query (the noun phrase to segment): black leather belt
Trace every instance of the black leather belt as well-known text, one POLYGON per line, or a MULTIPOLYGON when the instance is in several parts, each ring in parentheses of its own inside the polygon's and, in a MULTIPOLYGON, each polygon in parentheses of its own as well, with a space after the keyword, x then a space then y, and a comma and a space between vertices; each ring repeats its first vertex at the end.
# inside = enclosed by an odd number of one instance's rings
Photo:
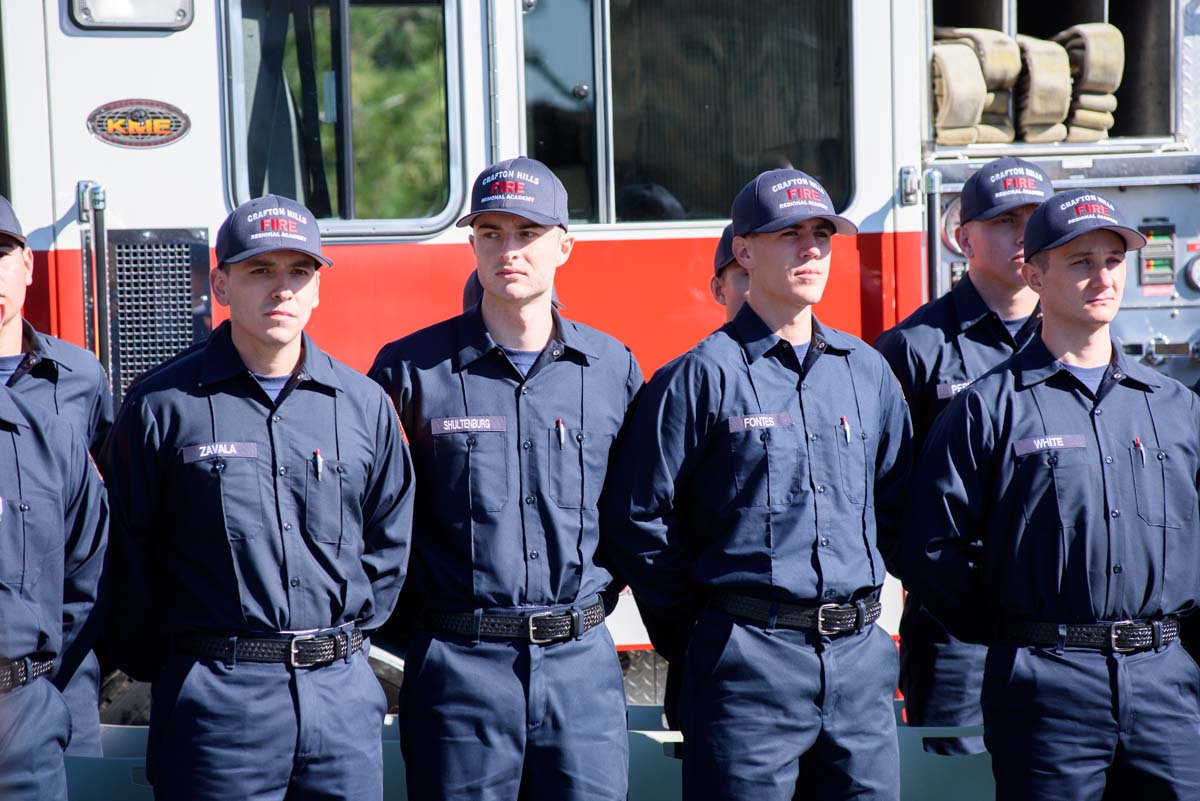
POLYGON ((267 638, 245 637, 224 637, 212 635, 194 635, 179 637, 174 641, 181 652, 204 658, 265 663, 283 663, 295 668, 305 668, 326 665, 361 650, 364 635, 358 628, 348 631, 340 631, 324 634, 296 634, 267 638))
POLYGON ((823 635, 834 635, 858 631, 875 622, 881 616, 882 606, 877 592, 857 603, 841 604, 803 605, 779 602, 774 602, 724 591, 716 591, 712 596, 711 607, 734 616, 748 619, 759 625, 768 625, 774 612, 774 626, 815 631, 823 635))
MULTIPOLYGON (((1066 624, 1064 645, 1092 648, 1120 653, 1127 653, 1162 646, 1179 638, 1179 620, 1172 615, 1159 620, 1149 621, 1136 621, 1128 620, 1109 623, 1081 624, 1066 624), (1161 631, 1156 642, 1156 627, 1161 631)), ((1002 639, 1031 645, 1054 646, 1060 643, 1059 624, 1039 622, 1007 622, 1000 625, 999 634, 1002 639)))
MULTIPOLYGON (((482 638, 494 638, 527 641, 533 644, 547 644, 568 640, 604 622, 605 616, 604 604, 599 601, 593 605, 582 609, 578 615, 573 612, 551 612, 523 615, 484 614, 480 616, 478 636, 482 638)), ((426 612, 422 619, 423 627, 434 632, 475 638, 475 615, 471 613, 450 613, 426 612)))
POLYGON ((37 660, 28 658, 26 659, 8 661, 0 666, 0 693, 5 693, 24 685, 35 679, 46 676, 52 672, 53 660, 37 660))

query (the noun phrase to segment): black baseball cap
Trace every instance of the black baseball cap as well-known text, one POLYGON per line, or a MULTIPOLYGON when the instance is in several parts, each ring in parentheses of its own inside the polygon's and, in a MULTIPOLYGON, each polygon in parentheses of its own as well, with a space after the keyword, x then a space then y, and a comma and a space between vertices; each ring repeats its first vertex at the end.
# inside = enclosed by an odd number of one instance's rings
POLYGON ((773 232, 813 218, 827 219, 839 234, 854 235, 858 228, 846 218, 836 215, 829 195, 820 183, 803 172, 793 169, 776 169, 762 173, 745 185, 735 198, 732 206, 733 236, 743 236, 749 233, 764 233, 773 232))
POLYGON ((736 260, 732 250, 733 232, 733 226, 732 223, 725 226, 715 251, 714 258, 714 274, 719 276, 722 270, 736 260))
POLYGON ((1052 183, 1039 166, 1020 158, 1004 157, 989 162, 965 181, 961 194, 960 222, 965 223, 974 220, 985 221, 1024 205, 1038 205, 1046 201, 1053 193, 1052 183))
POLYGON ((1086 189, 1076 189, 1054 195, 1036 209, 1025 225, 1024 243, 1025 261, 1040 251, 1055 249, 1086 233, 1096 230, 1110 230, 1122 237, 1125 242, 1127 251, 1138 250, 1147 244, 1145 237, 1139 232, 1125 224, 1113 204, 1098 194, 1086 189))
POLYGON ((559 178, 544 164, 531 158, 519 157, 492 164, 478 176, 473 185, 470 212, 457 221, 457 227, 469 226, 479 214, 493 212, 511 213, 542 225, 559 226, 566 230, 568 217, 567 193, 559 178))
POLYGON ((261 254, 284 250, 297 251, 313 257, 320 266, 332 266, 332 262, 321 254, 321 234, 315 217, 307 208, 292 199, 272 194, 251 200, 241 205, 230 214, 218 229, 215 250, 218 263, 237 263, 261 254))
POLYGON ((20 223, 12 207, 7 198, 0 196, 0 235, 6 235, 18 240, 23 247, 26 243, 26 238, 20 223))

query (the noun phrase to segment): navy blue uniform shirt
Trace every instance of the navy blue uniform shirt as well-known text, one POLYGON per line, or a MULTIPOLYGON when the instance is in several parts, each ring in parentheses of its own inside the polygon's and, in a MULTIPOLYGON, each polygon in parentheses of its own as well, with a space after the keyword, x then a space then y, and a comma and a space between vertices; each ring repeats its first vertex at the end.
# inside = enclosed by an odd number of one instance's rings
POLYGON ((1197 482, 1200 478, 1200 400, 1181 384, 1131 360, 1115 347, 1111 368, 1095 397, 1052 355, 1038 337, 1012 359, 964 391, 935 423, 914 479, 900 557, 901 579, 915 590, 957 637, 986 643, 995 624, 1006 620, 1066 623, 1144 619, 1191 609, 1200 594, 1200 532, 1197 520, 1197 482))
POLYGON ((136 678, 153 679, 172 635, 200 632, 234 635, 329 628, 352 622, 369 631, 379 626, 392 611, 405 575, 411 531, 413 480, 411 461, 393 407, 375 383, 325 354, 305 335, 302 365, 274 403, 243 364, 225 323, 201 347, 191 348, 137 381, 127 396, 105 451, 114 516, 112 569, 115 592, 110 620, 115 652, 124 654, 124 669, 136 678))
POLYGON ((617 567, 626 575, 639 601, 669 618, 673 612, 686 617, 694 608, 696 585, 792 603, 842 602, 862 598, 883 584, 911 459, 911 424, 899 385, 882 356, 858 339, 813 321, 813 336, 802 364, 790 344, 773 333, 747 303, 736 317, 682 356, 657 371, 639 397, 613 467, 614 480, 604 502, 606 531, 617 567))
POLYGON ((959 281, 951 292, 924 305, 899 324, 880 335, 874 345, 888 361, 902 386, 912 414, 917 453, 937 416, 957 393, 1023 348, 1038 333, 1041 318, 1040 309, 1036 309, 1014 337, 999 317, 989 309, 974 286, 968 273, 959 281))
POLYGON ((441 611, 491 610, 571 604, 604 590, 611 581, 611 574, 594 560, 601 539, 597 505, 608 470, 609 453, 643 377, 633 354, 614 338, 555 314, 552 339, 524 378, 487 332, 479 306, 383 347, 369 373, 392 397, 411 442, 421 486, 416 509, 411 588, 417 604, 441 611))
POLYGON ((5 388, 0 386, 0 620, 0 659, 18 659, 33 655, 59 658, 56 675, 69 678, 95 640, 97 621, 95 614, 107 541, 108 509, 104 487, 81 439, 71 427, 5 388))
POLYGON ((40 332, 26 320, 22 320, 25 342, 31 346, 8 382, 8 387, 70 422, 88 444, 91 454, 98 454, 113 423, 113 391, 109 389, 108 378, 94 355, 89 351, 40 332))
POLYGON ((39 332, 23 320, 24 340, 31 346, 7 384, 15 392, 28 398, 35 404, 53 412, 70 423, 85 440, 94 455, 98 455, 113 421, 113 404, 109 381, 100 364, 92 353, 62 340, 39 332))

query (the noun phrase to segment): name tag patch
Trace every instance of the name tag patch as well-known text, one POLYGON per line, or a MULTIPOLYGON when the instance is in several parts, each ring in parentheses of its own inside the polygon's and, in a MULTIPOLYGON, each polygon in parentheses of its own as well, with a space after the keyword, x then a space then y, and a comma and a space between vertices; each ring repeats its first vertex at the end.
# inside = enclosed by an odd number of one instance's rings
POLYGON ((964 381, 960 382, 942 383, 936 385, 936 397, 940 400, 950 399, 971 385, 972 381, 964 381))
POLYGON ((1022 456, 1041 451, 1071 448, 1086 448, 1086 443, 1084 435, 1049 435, 1019 440, 1014 443, 1014 451, 1017 456, 1022 456))
POLYGON ((506 432, 506 416, 471 416, 469 417, 437 418, 431 419, 431 430, 433 435, 443 435, 462 432, 490 431, 497 432, 506 432))
POLYGON ((784 412, 780 413, 764 413, 733 417, 728 419, 729 429, 732 432, 780 427, 790 427, 794 424, 789 413, 784 412))
POLYGON ((257 445, 253 442, 216 442, 183 447, 182 452, 184 464, 214 458, 257 458, 257 445))

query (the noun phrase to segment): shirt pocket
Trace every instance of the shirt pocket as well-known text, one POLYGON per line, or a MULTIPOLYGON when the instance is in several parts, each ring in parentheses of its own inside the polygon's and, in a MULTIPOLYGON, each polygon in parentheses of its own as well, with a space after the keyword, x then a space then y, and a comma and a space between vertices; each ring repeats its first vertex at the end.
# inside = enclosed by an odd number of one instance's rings
POLYGON ((735 490, 734 507, 760 508, 791 505, 800 491, 800 468, 802 448, 795 425, 768 427, 729 432, 729 449, 732 479, 735 490))
POLYGON ((867 454, 868 434, 864 432, 847 434, 845 427, 839 424, 835 426, 834 440, 837 444, 838 459, 843 491, 847 499, 856 506, 868 505, 869 496, 868 491, 870 483, 868 479, 867 467, 868 463, 867 454))
POLYGON ((1027 525, 1033 526, 1074 527, 1078 520, 1086 520, 1087 485, 1090 473, 1087 461, 1088 451, 1083 448, 1064 448, 1041 451, 1017 457, 1017 483, 1022 495, 1020 499, 1027 525))
POLYGON ((324 459, 319 478, 314 461, 309 460, 305 470, 305 526, 308 537, 315 542, 340 544, 346 527, 347 517, 353 514, 357 504, 357 497, 363 485, 361 477, 356 477, 352 465, 338 460, 324 459))
POLYGON ((615 435, 610 433, 587 432, 575 429, 564 429, 561 448, 557 427, 548 430, 547 438, 550 470, 550 488, 551 498, 558 507, 567 509, 596 508, 607 470, 609 455, 615 435))
POLYGON ((499 512, 507 505, 509 493, 508 468, 506 454, 506 435, 504 431, 439 434, 433 437, 433 450, 437 489, 444 499, 443 510, 452 517, 462 509, 464 498, 472 511, 499 512))
POLYGON ((258 536, 264 525, 264 510, 259 463, 256 458, 217 458, 211 461, 195 463, 202 470, 207 470, 210 475, 209 488, 214 488, 218 495, 224 529, 229 540, 236 541, 251 540, 258 536))
POLYGON ((1196 498, 1196 487, 1188 477, 1180 459, 1172 459, 1169 451, 1157 448, 1143 448, 1129 447, 1129 455, 1138 515, 1147 525, 1180 528, 1190 522, 1195 514, 1196 498))
POLYGON ((34 490, 19 498, 3 498, 3 518, 0 522, 0 582, 16 587, 35 584, 40 577, 44 562, 49 559, 63 560, 64 556, 63 510, 61 501, 56 494, 34 490))

